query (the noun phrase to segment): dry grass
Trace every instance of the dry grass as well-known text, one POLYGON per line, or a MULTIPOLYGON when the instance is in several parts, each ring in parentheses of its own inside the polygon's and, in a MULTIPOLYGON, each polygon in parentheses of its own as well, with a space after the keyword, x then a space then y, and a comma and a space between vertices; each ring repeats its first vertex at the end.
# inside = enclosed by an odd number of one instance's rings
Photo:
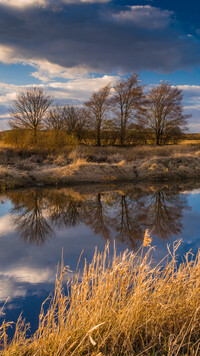
POLYGON ((1 149, 0 154, 0 185, 8 187, 16 187, 42 185, 62 185, 85 182, 97 182, 134 181, 178 179, 200 179, 200 149, 198 145, 190 146, 177 145, 177 146, 156 147, 150 146, 122 148, 118 147, 95 147, 83 146, 73 149, 69 149, 61 154, 52 154, 29 151, 16 151, 8 148, 1 149))
POLYGON ((138 160, 149 159, 161 158, 166 157, 171 157, 173 158, 185 156, 192 156, 195 154, 200 153, 200 145, 181 145, 159 146, 145 146, 127 147, 98 147, 84 146, 80 146, 74 149, 69 153, 68 157, 74 161, 75 161, 79 158, 86 159, 90 162, 102 163, 106 162, 111 163, 117 163, 124 159, 127 162, 133 162, 138 160))
POLYGON ((150 180, 148 181, 183 179, 199 179, 200 175, 200 156, 194 156, 192 157, 178 157, 174 158, 170 157, 156 158, 139 160, 135 162, 127 162, 123 160, 117 163, 101 163, 89 162, 82 158, 78 159, 70 164, 63 166, 48 165, 37 170, 31 172, 32 176, 34 176, 35 182, 40 182, 45 185, 54 185, 55 181, 59 185, 63 185, 77 183, 85 183, 89 182, 102 183, 122 181, 141 181, 150 180))
POLYGON ((32 337, 26 338, 26 331, 27 327, 21 320, 17 323, 15 335, 11 343, 7 346, 6 323, 1 326, 1 338, 3 346, 1 354, 5 356, 16 355, 36 355, 40 356, 47 355, 138 355, 199 355, 200 349, 200 261, 199 256, 194 260, 189 252, 184 261, 177 267, 176 253, 179 243, 175 244, 173 251, 169 253, 165 260, 156 265, 151 261, 151 246, 148 251, 146 246, 152 242, 147 231, 142 248, 136 253, 126 251, 118 257, 115 252, 113 259, 109 259, 109 249, 107 245, 103 254, 96 252, 90 265, 85 264, 83 275, 77 274, 71 276, 67 268, 61 267, 60 277, 56 279, 55 293, 46 313, 41 309, 38 329, 32 337), (68 295, 63 294, 62 282, 68 274, 68 295))

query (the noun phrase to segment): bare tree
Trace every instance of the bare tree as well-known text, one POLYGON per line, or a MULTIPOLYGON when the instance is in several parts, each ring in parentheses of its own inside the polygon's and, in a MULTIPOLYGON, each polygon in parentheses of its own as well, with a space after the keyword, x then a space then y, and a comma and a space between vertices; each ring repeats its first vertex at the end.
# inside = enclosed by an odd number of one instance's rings
POLYGON ((74 133, 77 138, 79 142, 85 139, 85 135, 88 130, 89 126, 88 118, 87 116, 87 112, 85 108, 76 108, 77 118, 76 124, 74 129, 74 133))
POLYGON ((129 123, 132 122, 139 107, 143 98, 143 88, 140 84, 138 80, 138 74, 133 74, 126 79, 120 79, 114 87, 114 94, 111 101, 112 103, 114 113, 119 121, 120 129, 120 142, 122 146, 125 144, 125 137, 127 128, 129 123))
POLYGON ((63 115, 63 108, 57 105, 57 106, 52 108, 49 112, 45 119, 45 128, 49 130, 57 131, 61 131, 65 129, 65 125, 63 115))
POLYGON ((86 130, 87 124, 87 116, 85 108, 83 108, 72 106, 65 106, 63 109, 63 114, 62 112, 64 124, 66 130, 69 135, 75 135, 80 142, 83 138, 86 130))
POLYGON ((105 120, 106 115, 110 107, 109 95, 110 93, 110 84, 93 93, 90 98, 90 100, 85 103, 85 105, 88 109, 88 114, 91 121, 92 126, 93 126, 96 132, 97 142, 97 146, 101 146, 101 131, 102 125, 105 120))
POLYGON ((186 129, 187 123, 187 119, 191 116, 183 114, 182 100, 183 96, 181 90, 165 82, 162 83, 152 88, 146 96, 145 104, 140 110, 138 117, 138 122, 140 126, 144 129, 148 129, 154 134, 157 146, 165 143, 175 136, 180 137, 180 133, 186 129))
POLYGON ((9 123, 12 129, 28 129, 32 131, 34 136, 34 141, 37 142, 37 132, 41 129, 45 115, 47 111, 53 100, 52 97, 47 94, 42 88, 34 87, 35 88, 28 89, 18 94, 17 99, 13 101, 13 103, 10 109, 10 113, 12 117, 9 123))
POLYGON ((65 128, 68 134, 70 135, 74 134, 76 125, 77 125, 78 117, 78 108, 77 108, 73 106, 64 106, 63 109, 62 113, 63 117, 64 123, 65 128))
POLYGON ((67 106, 61 107, 57 106, 51 109, 45 120, 45 127, 50 130, 59 131, 66 131, 69 135, 73 135, 77 137, 78 141, 81 141, 84 137, 86 131, 87 125, 87 116, 85 108, 76 107, 72 106, 67 106))

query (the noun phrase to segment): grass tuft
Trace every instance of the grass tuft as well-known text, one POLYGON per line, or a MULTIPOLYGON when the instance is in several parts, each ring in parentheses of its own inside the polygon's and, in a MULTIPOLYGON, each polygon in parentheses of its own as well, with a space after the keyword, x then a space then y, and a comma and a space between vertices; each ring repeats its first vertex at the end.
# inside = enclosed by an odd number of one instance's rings
POLYGON ((73 276, 67 267, 61 266, 61 272, 56 281, 55 290, 46 314, 42 305, 38 329, 32 337, 26 338, 26 331, 28 327, 20 317, 16 327, 15 336, 10 344, 7 343, 6 329, 7 325, 3 323, 1 330, 1 339, 3 347, 1 355, 35 355, 39 356, 48 355, 162 355, 199 355, 200 349, 200 262, 199 255, 194 259, 189 251, 182 263, 177 265, 176 251, 181 242, 174 243, 172 251, 168 248, 168 256, 157 265, 151 259, 152 249, 150 245, 147 250, 145 246, 150 244, 150 233, 146 230, 143 246, 136 254, 127 250, 122 254, 117 255, 115 250, 112 260, 109 256, 109 246, 106 245, 104 253, 99 253, 96 249, 92 262, 88 265, 86 260, 83 273, 78 272, 73 276), (63 293, 63 281, 68 276, 67 285, 68 294, 63 293))

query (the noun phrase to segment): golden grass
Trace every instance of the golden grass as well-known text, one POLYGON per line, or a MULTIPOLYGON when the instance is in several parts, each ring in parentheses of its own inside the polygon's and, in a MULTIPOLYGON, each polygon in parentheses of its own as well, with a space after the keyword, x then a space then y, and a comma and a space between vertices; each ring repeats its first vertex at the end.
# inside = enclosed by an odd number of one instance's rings
MULTIPOLYGON (((109 259, 109 245, 105 247, 104 253, 95 252, 93 260, 88 266, 86 261, 83 274, 77 273, 71 276, 67 268, 61 267, 60 277, 56 279, 55 293, 51 300, 46 314, 42 306, 39 318, 39 327, 35 334, 29 338, 25 337, 27 327, 21 319, 17 322, 15 335, 11 343, 7 345, 6 326, 5 322, 1 328, 1 339, 3 347, 1 355, 29 355, 33 356, 54 355, 166 355, 199 355, 200 349, 200 260, 198 255, 194 260, 190 252, 186 254, 184 262, 177 266, 176 253, 179 242, 174 245, 173 251, 169 251, 168 256, 157 265, 151 262, 151 246, 147 252, 146 247, 142 247, 138 253, 127 251, 117 256, 115 251, 113 259, 109 259), (66 296, 63 292, 62 283, 68 275, 68 292, 66 296)), ((144 245, 149 245, 150 238, 147 230, 144 245)))
POLYGON ((112 163, 117 163, 123 160, 127 162, 132 162, 140 160, 160 158, 167 157, 169 158, 184 157, 186 156, 191 157, 195 154, 200 151, 200 145, 177 145, 161 146, 157 146, 143 145, 145 146, 127 147, 110 147, 112 146, 102 147, 80 146, 75 148, 69 153, 68 157, 74 161, 75 161, 79 158, 86 159, 90 162, 94 162, 101 163, 105 162, 112 163))
POLYGON ((62 185, 93 182, 96 183, 101 183, 125 181, 143 181, 147 180, 152 181, 165 180, 196 179, 200 179, 200 146, 176 146, 154 147, 117 148, 107 147, 103 148, 89 147, 80 147, 74 150, 66 152, 61 155, 50 155, 35 153, 30 151, 29 153, 16 152, 12 150, 6 150, 0 151, 0 185, 7 187, 5 188, 18 187, 22 187, 40 185, 62 185))

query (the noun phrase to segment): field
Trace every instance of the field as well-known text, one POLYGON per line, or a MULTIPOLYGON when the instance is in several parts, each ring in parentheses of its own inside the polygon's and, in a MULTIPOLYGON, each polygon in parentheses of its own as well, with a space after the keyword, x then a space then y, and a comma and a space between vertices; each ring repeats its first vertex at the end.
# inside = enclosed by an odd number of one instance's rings
POLYGON ((94 182, 96 183, 126 181, 143 181, 147 180, 152 181, 165 180, 196 179, 200 179, 200 146, 196 144, 194 145, 174 145, 158 147, 154 146, 118 147, 100 147, 84 146, 70 147, 60 152, 49 153, 48 151, 42 151, 35 149, 23 150, 15 149, 8 147, 2 147, 0 151, 0 181, 2 189, 9 188, 43 185, 57 185, 61 186, 70 184, 94 182))
POLYGON ((90 266, 86 260, 83 274, 70 272, 69 267, 65 267, 61 264, 60 273, 57 277, 54 294, 46 303, 48 308, 42 305, 38 329, 32 337, 26 337, 26 332, 29 326, 19 317, 13 341, 8 344, 6 330, 11 325, 3 323, 1 327, 2 356, 15 355, 36 355, 40 356, 47 355, 142 355, 199 355, 200 347, 200 264, 199 255, 195 260, 189 252, 178 266, 176 255, 180 242, 175 243, 172 249, 168 248, 168 256, 157 265, 152 260, 151 237, 146 229, 143 245, 137 253, 127 251, 120 255, 114 254, 113 258, 109 258, 109 246, 107 245, 103 254, 96 251, 90 266), (68 292, 64 295, 63 287, 66 283, 68 292))

